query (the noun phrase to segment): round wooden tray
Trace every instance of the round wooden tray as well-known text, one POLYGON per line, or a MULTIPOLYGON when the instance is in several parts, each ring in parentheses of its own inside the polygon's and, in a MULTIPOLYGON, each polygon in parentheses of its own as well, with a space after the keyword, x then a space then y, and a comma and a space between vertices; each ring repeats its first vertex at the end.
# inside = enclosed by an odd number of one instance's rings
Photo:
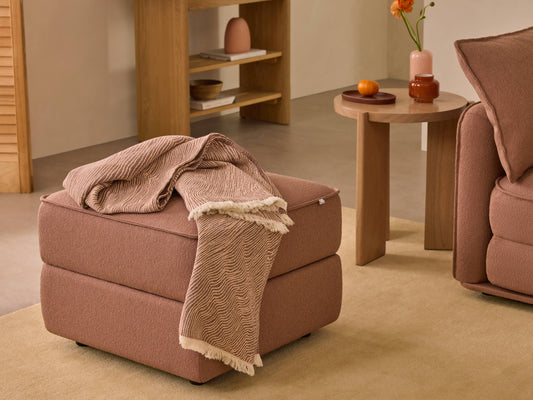
POLYGON ((396 96, 392 94, 383 92, 379 92, 372 96, 364 96, 359 93, 358 90, 349 90, 342 93, 342 98, 345 100, 358 103, 371 104, 379 105, 382 104, 393 104, 396 100, 396 96))

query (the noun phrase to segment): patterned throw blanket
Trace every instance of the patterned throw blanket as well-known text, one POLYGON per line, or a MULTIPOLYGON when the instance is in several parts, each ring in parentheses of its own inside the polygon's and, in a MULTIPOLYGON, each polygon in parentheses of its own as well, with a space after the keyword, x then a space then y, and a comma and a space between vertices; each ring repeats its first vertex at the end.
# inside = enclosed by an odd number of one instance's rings
POLYGON ((82 207, 89 207, 101 213, 147 213, 161 211, 167 203, 175 188, 183 198, 191 219, 195 219, 198 227, 198 242, 196 258, 180 321, 180 343, 183 348, 197 351, 206 357, 219 360, 239 371, 253 375, 255 366, 263 365, 258 352, 259 314, 263 291, 282 236, 292 223, 286 212, 287 205, 276 188, 254 158, 242 148, 221 134, 214 133, 197 139, 183 136, 163 136, 141 143, 97 162, 73 169, 62 184, 74 200, 82 207))

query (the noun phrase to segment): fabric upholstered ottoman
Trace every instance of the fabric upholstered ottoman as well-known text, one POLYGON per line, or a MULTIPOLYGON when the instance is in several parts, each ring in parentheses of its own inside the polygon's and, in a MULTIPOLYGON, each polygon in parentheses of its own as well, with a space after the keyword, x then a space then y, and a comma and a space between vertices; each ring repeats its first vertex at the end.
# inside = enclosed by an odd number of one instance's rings
MULTIPOLYGON (((181 197, 175 194, 162 212, 147 214, 126 214, 106 215, 78 207, 64 190, 42 198, 39 214, 39 229, 41 256, 44 263, 41 278, 41 292, 42 312, 46 328, 54 334, 154 367, 199 383, 205 382, 229 370, 223 362, 206 359, 201 354, 180 348, 178 328, 183 303, 194 264, 197 242, 196 222, 187 220, 188 212, 181 197)), ((340 258, 336 254, 341 238, 341 206, 337 190, 320 184, 279 175, 268 174, 288 204, 288 214, 295 224, 283 238, 264 292, 260 316, 260 354, 268 353, 336 320, 340 312, 342 285, 340 258)))

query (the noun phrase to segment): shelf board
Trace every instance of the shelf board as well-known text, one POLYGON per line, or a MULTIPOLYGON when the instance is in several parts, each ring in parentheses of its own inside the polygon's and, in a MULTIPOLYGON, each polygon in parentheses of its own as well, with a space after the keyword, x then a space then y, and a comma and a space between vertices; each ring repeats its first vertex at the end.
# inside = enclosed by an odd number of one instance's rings
POLYGON ((189 73, 196 73, 211 70, 227 67, 235 65, 243 64, 261 61, 266 60, 274 60, 277 58, 281 57, 282 53, 279 51, 267 51, 267 54, 265 55, 238 60, 232 61, 223 61, 206 58, 202 57, 198 54, 192 55, 189 58, 189 73))
POLYGON ((188 9, 191 10, 210 8, 217 7, 232 5, 251 3, 261 2, 266 1, 273 1, 271 0, 189 0, 188 5, 188 9))
POLYGON ((225 91, 222 92, 223 95, 236 95, 236 103, 231 104, 206 110, 190 110, 190 117, 192 118, 213 113, 235 108, 278 99, 282 97, 281 92, 272 92, 251 90, 247 91, 238 88, 225 91))

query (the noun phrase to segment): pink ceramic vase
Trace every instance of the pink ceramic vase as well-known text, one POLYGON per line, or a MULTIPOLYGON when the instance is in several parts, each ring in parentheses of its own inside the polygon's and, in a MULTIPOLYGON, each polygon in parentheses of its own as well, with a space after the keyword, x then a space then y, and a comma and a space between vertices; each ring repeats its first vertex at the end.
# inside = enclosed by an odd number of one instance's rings
POLYGON ((228 23, 225 32, 224 49, 225 53, 232 54, 237 53, 241 53, 249 51, 251 47, 251 40, 250 31, 247 23, 244 19, 239 17, 240 18, 232 18, 228 23))
POLYGON ((412 82, 417 74, 433 74, 432 66, 433 64, 431 51, 425 49, 421 51, 415 50, 410 53, 410 75, 409 80, 412 82))

